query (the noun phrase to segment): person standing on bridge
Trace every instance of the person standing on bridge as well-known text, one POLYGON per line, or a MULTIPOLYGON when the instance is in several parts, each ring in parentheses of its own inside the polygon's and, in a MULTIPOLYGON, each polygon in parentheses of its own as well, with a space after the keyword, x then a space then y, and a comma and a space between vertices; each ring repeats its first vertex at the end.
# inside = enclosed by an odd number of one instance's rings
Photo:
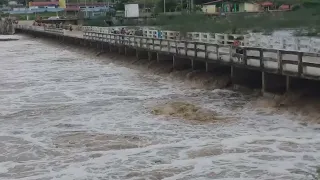
POLYGON ((125 33, 126 35, 126 32, 124 28, 122 28, 120 32, 120 33, 124 35, 125 33))
POLYGON ((122 42, 123 44, 124 36, 126 33, 125 29, 123 27, 120 32, 122 35, 122 39, 121 37, 122 40, 122 42))
POLYGON ((232 44, 232 46, 236 49, 236 53, 241 54, 243 54, 243 49, 239 46, 241 46, 240 38, 236 38, 232 44))
MULTIPOLYGON (((243 49, 239 46, 241 46, 240 38, 236 38, 232 44, 232 47, 235 48, 236 53, 235 56, 236 58, 237 56, 238 61, 242 61, 242 57, 241 54, 242 56, 244 52, 243 49)), ((233 54, 232 56, 234 56, 233 54)))
POLYGON ((72 31, 73 29, 71 24, 69 24, 69 30, 72 31))

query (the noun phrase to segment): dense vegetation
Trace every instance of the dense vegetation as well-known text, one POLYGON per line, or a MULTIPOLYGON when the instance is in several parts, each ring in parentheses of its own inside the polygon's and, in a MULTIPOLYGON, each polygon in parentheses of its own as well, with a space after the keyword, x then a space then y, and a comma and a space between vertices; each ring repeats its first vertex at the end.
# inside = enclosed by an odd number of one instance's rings
POLYGON ((305 30, 316 33, 320 27, 320 8, 308 9, 303 8, 295 11, 289 12, 268 12, 257 14, 232 14, 224 16, 215 17, 209 16, 202 14, 186 14, 175 16, 159 16, 154 23, 154 25, 159 25, 167 29, 175 30, 180 31, 217 32, 221 32, 240 33, 244 31, 250 30, 255 31, 271 31, 276 29, 291 28, 297 28, 305 30))
MULTIPOLYGON (((293 11, 285 12, 263 12, 255 14, 242 13, 228 14, 224 16, 207 16, 203 14, 191 13, 186 13, 181 15, 171 16, 166 15, 158 16, 156 20, 150 25, 158 25, 165 29, 174 30, 182 32, 218 32, 241 33, 249 31, 270 32, 277 29, 284 29, 288 28, 297 30, 297 34, 304 35, 318 35, 320 32, 320 7, 319 0, 315 1, 305 0, 293 0, 289 2, 294 5, 293 11)), ((288 1, 278 0, 275 3, 280 5, 284 3, 288 3, 288 1)))

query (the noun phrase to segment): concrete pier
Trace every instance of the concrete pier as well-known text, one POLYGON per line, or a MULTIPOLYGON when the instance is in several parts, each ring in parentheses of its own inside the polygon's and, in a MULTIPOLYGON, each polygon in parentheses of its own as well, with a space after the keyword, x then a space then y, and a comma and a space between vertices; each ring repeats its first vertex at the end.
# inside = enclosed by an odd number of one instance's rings
POLYGON ((0 34, 5 35, 11 35, 15 33, 15 30, 13 24, 13 20, 8 18, 0 18, 0 34))
POLYGON ((138 59, 142 59, 159 62, 164 61, 172 63, 172 68, 178 70, 189 69, 199 71, 229 73, 233 84, 245 85, 254 88, 261 88, 261 92, 283 93, 288 91, 297 84, 297 79, 320 80, 320 54, 312 53, 306 53, 295 51, 290 51, 249 47, 242 47, 243 53, 236 53, 234 47, 227 45, 205 43, 163 39, 163 40, 137 36, 131 36, 116 34, 109 34, 93 32, 71 32, 59 29, 46 29, 42 27, 18 26, 15 28, 19 32, 39 36, 52 38, 67 43, 77 44, 90 47, 107 52, 115 52, 129 56, 134 56, 138 59))

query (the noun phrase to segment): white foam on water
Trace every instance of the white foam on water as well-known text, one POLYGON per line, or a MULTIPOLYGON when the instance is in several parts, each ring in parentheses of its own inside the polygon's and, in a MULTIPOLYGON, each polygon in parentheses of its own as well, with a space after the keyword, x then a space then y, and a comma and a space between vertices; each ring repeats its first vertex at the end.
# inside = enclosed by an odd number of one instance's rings
POLYGON ((17 39, 19 38, 16 38, 20 36, 12 35, 0 35, 0 39, 17 39))
POLYGON ((312 179, 310 175, 320 163, 320 131, 312 127, 302 125, 292 119, 290 114, 277 115, 266 113, 244 106, 249 100, 247 96, 228 90, 217 90, 209 91, 189 88, 178 82, 171 82, 165 78, 103 62, 101 58, 95 57, 62 44, 54 44, 41 40, 21 36, 19 41, 8 42, 0 48, 0 160, 0 179, 17 179, 36 180, 57 179, 61 180, 130 179, 202 180, 209 179, 312 179), (178 99, 194 103, 205 108, 209 108, 226 117, 232 117, 232 123, 211 123, 201 124, 188 123, 183 120, 164 117, 157 117, 151 114, 148 105, 164 101, 174 101, 178 99))

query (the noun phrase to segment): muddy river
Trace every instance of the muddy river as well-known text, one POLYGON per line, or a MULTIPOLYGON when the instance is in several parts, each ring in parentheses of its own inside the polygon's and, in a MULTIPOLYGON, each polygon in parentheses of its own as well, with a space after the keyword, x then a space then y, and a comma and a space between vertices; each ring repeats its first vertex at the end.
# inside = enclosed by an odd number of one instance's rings
POLYGON ((7 180, 19 179, 28 180, 177 180, 246 179, 259 180, 292 180, 313 179, 312 175, 320 163, 320 126, 301 123, 298 115, 289 112, 275 113, 267 107, 258 108, 252 104, 250 95, 229 90, 218 89, 210 90, 189 87, 186 82, 128 67, 110 61, 105 57, 98 57, 89 51, 30 37, 16 36, 20 41, 0 42, 0 179, 7 180), (215 112, 219 119, 211 122, 190 121, 183 118, 152 114, 152 106, 169 102, 186 102, 215 112))

